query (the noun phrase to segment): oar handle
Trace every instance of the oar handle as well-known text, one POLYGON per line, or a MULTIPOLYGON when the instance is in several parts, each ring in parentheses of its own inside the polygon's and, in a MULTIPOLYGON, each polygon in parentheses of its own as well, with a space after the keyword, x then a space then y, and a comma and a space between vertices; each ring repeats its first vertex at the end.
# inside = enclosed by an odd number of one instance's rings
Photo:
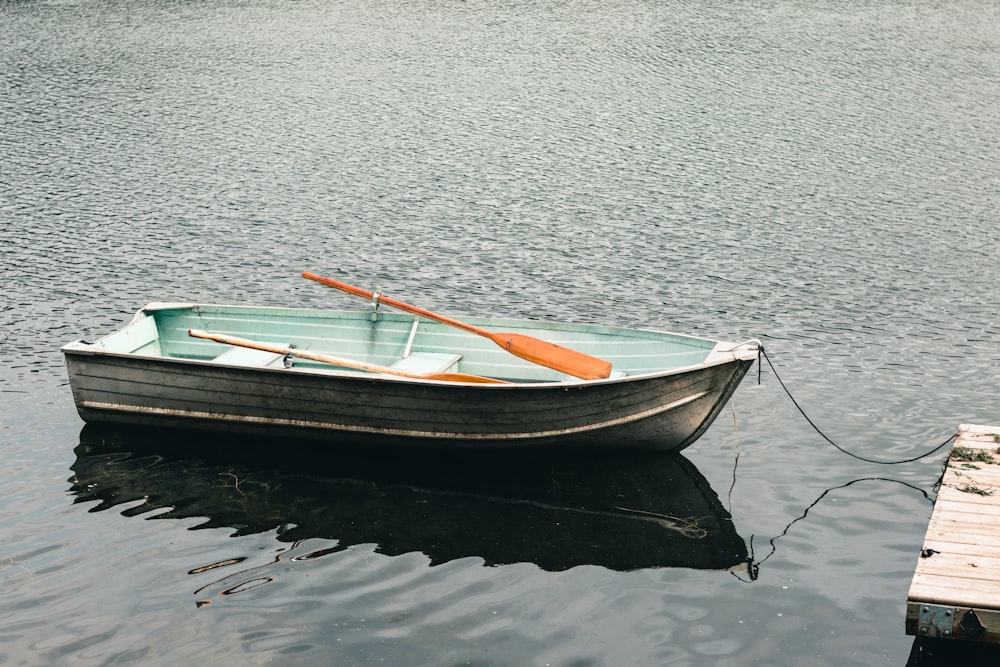
POLYGON ((424 309, 383 295, 330 278, 306 271, 302 273, 303 277, 356 296, 386 304, 403 311, 433 320, 483 336, 492 337, 490 332, 475 326, 424 309))
POLYGON ((188 329, 188 336, 211 340, 221 343, 263 351, 286 355, 292 355, 294 351, 290 344, 268 343, 263 343, 256 341, 228 335, 214 333, 196 329, 188 329))
POLYGON ((297 349, 288 344, 264 343, 239 337, 193 329, 188 329, 189 336, 206 339, 225 344, 292 356, 370 372, 386 374, 417 379, 490 384, 510 384, 503 380, 456 372, 430 373, 423 374, 406 371, 372 363, 342 358, 315 352, 297 349))

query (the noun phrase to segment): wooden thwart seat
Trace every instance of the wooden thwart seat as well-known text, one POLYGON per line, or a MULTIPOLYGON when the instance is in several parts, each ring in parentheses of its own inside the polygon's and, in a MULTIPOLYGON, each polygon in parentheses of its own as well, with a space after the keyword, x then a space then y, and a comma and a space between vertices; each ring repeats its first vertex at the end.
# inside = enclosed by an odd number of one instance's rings
POLYGON ((231 347, 214 358, 214 362, 228 365, 260 367, 283 367, 284 354, 241 347, 231 347))
MULTIPOLYGON (((391 364, 390 368, 417 374, 454 372, 458 363, 462 358, 460 354, 420 352, 415 352, 391 364)), ((237 366, 268 367, 279 368, 284 365, 284 354, 243 347, 231 347, 214 358, 212 362, 237 366)))
POLYGON ((414 352, 408 356, 400 359, 389 366, 397 370, 420 374, 454 372, 463 355, 446 353, 414 352))

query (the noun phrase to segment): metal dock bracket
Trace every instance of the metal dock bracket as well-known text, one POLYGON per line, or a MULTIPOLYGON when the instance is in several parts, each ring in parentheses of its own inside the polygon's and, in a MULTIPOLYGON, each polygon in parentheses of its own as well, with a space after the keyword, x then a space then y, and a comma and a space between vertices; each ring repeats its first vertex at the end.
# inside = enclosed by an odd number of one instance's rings
POLYGON ((959 626, 969 638, 974 638, 984 633, 988 629, 983 624, 975 610, 969 609, 962 617, 959 626))
POLYGON ((953 607, 925 604, 921 604, 919 611, 917 630, 917 635, 935 638, 951 638, 955 615, 953 607))

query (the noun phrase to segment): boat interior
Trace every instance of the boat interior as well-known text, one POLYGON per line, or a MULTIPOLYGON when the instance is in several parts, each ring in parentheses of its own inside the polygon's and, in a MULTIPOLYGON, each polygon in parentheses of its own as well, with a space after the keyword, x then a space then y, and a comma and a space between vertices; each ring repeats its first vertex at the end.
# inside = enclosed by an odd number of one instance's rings
MULTIPOLYGON (((405 314, 356 311, 323 311, 264 307, 175 304, 151 304, 140 310, 128 326, 97 341, 94 346, 112 353, 203 361, 239 366, 281 369, 290 368, 340 372, 358 372, 320 362, 268 351, 232 346, 187 335, 191 328, 337 356, 421 374, 429 373, 462 372, 522 383, 555 382, 581 382, 575 378, 511 355, 488 339, 440 323, 405 314)), ((613 362, 611 380, 696 366, 708 360, 717 346, 716 341, 669 333, 575 324, 560 324, 524 320, 468 318, 469 322, 498 331, 522 333, 613 362)))

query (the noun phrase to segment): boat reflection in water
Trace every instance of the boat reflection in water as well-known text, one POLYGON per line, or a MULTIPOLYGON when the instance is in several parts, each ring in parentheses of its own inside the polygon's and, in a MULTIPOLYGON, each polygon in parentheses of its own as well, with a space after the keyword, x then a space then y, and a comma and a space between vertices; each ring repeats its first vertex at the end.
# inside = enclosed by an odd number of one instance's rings
POLYGON ((337 540, 337 549, 369 543, 386 556, 421 551, 434 565, 469 556, 481 557, 488 565, 528 562, 553 572, 587 564, 620 571, 661 567, 727 569, 747 565, 747 548, 715 492, 691 462, 679 454, 549 457, 434 452, 422 454, 381 449, 368 456, 317 455, 314 444, 285 441, 219 441, 218 437, 194 434, 160 436, 89 426, 83 429, 70 482, 78 503, 100 502, 90 510, 99 511, 130 503, 121 514, 141 516, 155 510, 154 519, 205 517, 199 528, 233 527, 235 536, 275 530, 283 543, 316 537, 337 540))

